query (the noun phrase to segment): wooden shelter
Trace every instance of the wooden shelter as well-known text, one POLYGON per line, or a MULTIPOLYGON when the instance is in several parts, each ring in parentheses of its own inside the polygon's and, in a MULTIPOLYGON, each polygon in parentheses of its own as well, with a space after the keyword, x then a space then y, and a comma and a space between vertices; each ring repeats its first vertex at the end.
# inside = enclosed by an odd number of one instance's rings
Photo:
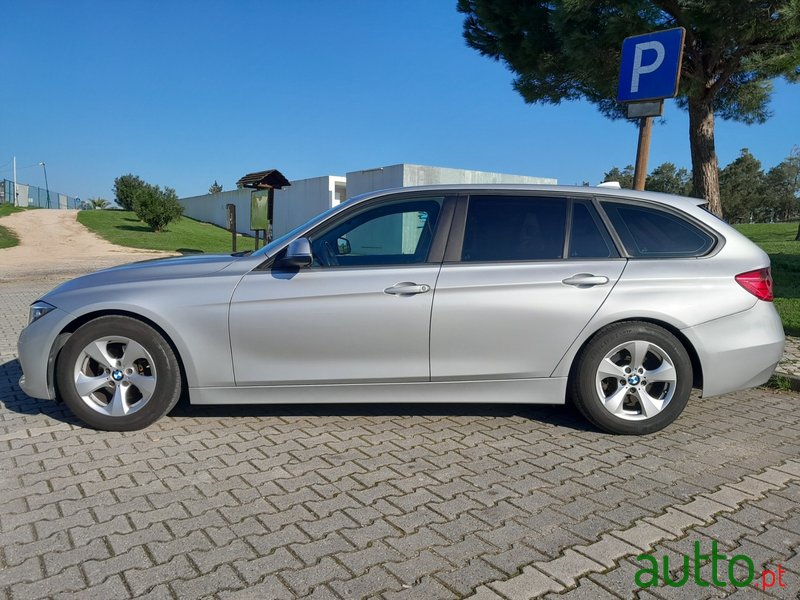
POLYGON ((271 225, 274 213, 274 190, 292 185, 278 169, 270 169, 247 174, 237 181, 237 187, 252 189, 251 208, 251 227, 255 234, 255 248, 259 248, 259 233, 263 231, 263 238, 265 242, 271 241, 271 225), (262 217, 263 198, 265 191, 267 195, 266 218, 262 217))
POLYGON ((247 174, 237 181, 237 187, 260 189, 279 189, 292 185, 281 172, 276 169, 270 169, 264 171, 256 172, 247 174))

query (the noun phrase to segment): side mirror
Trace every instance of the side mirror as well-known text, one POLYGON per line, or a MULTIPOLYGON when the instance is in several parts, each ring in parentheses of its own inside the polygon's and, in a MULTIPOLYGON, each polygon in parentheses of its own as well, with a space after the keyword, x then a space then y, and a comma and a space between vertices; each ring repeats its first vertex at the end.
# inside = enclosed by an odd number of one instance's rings
POLYGON ((280 261, 281 266, 285 266, 299 268, 306 267, 312 264, 313 258, 310 241, 306 238, 299 238, 294 240, 288 245, 285 256, 280 261))
POLYGON ((352 252, 350 241, 345 238, 338 238, 337 242, 338 250, 338 255, 346 255, 352 252))

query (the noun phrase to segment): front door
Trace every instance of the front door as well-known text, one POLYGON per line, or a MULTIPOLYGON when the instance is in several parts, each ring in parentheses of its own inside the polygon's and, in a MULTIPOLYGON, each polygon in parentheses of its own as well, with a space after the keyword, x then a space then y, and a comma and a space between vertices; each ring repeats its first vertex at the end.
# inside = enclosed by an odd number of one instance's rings
POLYGON ((433 294, 442 259, 433 255, 434 240, 446 232, 438 231, 443 211, 444 197, 395 197, 352 208, 309 234, 314 260, 311 267, 293 271, 274 267, 248 273, 234 291, 230 313, 230 331, 236 383, 241 386, 330 383, 360 383, 428 381, 430 377, 429 348, 430 322, 433 294))

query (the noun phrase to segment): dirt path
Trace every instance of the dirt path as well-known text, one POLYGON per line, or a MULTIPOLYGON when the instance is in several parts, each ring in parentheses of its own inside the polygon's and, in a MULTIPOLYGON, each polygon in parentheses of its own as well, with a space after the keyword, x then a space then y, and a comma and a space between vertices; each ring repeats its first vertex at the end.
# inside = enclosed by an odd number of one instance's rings
POLYGON ((136 249, 114 245, 104 240, 77 222, 77 210, 40 209, 20 212, 1 218, 0 224, 14 231, 20 239, 20 244, 14 248, 0 249, 0 282, 30 279, 61 281, 76 275, 119 264, 175 255, 170 253, 136 249))

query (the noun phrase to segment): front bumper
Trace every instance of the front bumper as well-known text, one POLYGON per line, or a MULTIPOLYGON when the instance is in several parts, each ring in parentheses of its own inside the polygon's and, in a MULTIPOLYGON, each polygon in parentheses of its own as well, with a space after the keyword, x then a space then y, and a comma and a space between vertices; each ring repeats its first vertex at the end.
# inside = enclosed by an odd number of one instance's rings
POLYGON ((59 334, 74 317, 61 309, 56 308, 22 330, 19 337, 17 347, 19 360, 23 374, 19 381, 19 386, 25 394, 34 398, 51 399, 56 398, 53 379, 56 343, 56 339, 59 334))
POLYGON ((783 354, 785 336, 780 318, 773 304, 759 300, 748 310, 682 330, 696 350, 702 366, 703 376, 703 397, 712 396, 755 387, 766 382, 772 374, 783 354))

